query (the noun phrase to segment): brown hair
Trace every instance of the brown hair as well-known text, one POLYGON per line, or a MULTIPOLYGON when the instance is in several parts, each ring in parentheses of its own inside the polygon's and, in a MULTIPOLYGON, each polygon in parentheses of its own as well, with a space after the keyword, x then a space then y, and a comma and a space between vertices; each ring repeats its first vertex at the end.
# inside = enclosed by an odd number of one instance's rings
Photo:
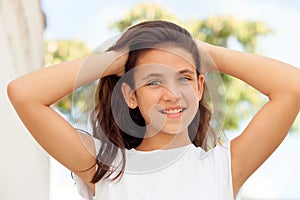
MULTIPOLYGON (((111 180, 115 180, 119 177, 121 177, 124 172, 126 162, 125 153, 125 149, 129 149, 137 147, 142 142, 145 131, 145 122, 138 108, 133 109, 129 109, 123 97, 121 91, 121 84, 120 77, 113 75, 102 78, 98 83, 95 100, 97 105, 91 115, 92 124, 94 137, 98 138, 101 142, 100 148, 96 158, 97 170, 91 182, 95 183, 104 178, 108 178, 115 170, 110 168, 120 150, 122 161, 120 164, 122 170, 111 180), (123 114, 129 112, 129 115, 123 114)), ((198 74, 200 71, 200 58, 197 46, 190 33, 182 27, 170 22, 157 20, 158 21, 146 21, 138 24, 128 29, 113 46, 106 51, 128 49, 129 53, 128 59, 125 66, 125 73, 134 68, 137 60, 140 54, 152 48, 158 48, 164 45, 171 45, 175 47, 179 47, 191 53, 194 59, 198 74)), ((211 113, 203 97, 199 103, 199 108, 196 115, 188 127, 189 136, 193 144, 206 150, 208 149, 208 139, 215 144, 217 139, 215 134, 210 127, 209 122, 211 118, 211 113)), ((130 87, 134 88, 133 77, 127 77, 126 80, 130 87)))

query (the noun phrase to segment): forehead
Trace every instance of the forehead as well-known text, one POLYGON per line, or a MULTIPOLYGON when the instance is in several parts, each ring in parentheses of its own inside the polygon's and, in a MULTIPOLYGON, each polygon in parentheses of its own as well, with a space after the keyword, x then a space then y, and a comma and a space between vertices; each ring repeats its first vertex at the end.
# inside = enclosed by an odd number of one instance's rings
POLYGON ((194 71, 196 70, 195 63, 192 54, 183 49, 179 48, 170 48, 166 49, 152 49, 145 52, 140 55, 137 60, 136 65, 137 67, 135 68, 136 72, 143 72, 143 73, 156 71, 159 72, 168 71, 170 70, 176 72, 186 69, 188 69, 194 71), (150 67, 144 67, 146 66, 152 66, 150 67))

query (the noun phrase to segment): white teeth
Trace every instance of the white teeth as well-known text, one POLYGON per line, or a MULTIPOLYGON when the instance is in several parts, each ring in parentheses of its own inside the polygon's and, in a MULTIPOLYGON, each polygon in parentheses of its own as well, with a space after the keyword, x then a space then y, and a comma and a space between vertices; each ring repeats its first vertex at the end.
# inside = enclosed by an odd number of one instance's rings
POLYGON ((174 109, 170 110, 164 110, 164 114, 174 114, 182 112, 182 109, 174 109))

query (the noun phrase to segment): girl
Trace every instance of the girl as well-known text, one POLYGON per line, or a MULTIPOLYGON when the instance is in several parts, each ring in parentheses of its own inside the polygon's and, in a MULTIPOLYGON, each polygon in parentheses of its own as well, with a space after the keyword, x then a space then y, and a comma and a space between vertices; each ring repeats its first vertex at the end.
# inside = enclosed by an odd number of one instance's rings
POLYGON ((206 199, 234 199, 240 188, 248 178, 275 150, 287 134, 300 109, 300 70, 287 64, 261 56, 236 51, 195 41, 186 30, 172 23, 164 21, 147 21, 136 25, 127 30, 116 43, 104 53, 92 55, 86 60, 82 59, 59 64, 30 73, 11 82, 8 87, 8 95, 19 116, 38 143, 51 155, 74 173, 81 193, 85 198, 106 199, 187 199, 197 198, 206 199), (220 137, 210 127, 211 113, 203 98, 204 74, 212 69, 201 66, 204 49, 215 63, 219 71, 238 78, 252 86, 270 99, 255 116, 243 132, 231 141, 220 144, 220 137), (77 88, 101 77, 96 93, 95 107, 91 115, 94 139, 79 132, 50 107, 54 103, 77 88))

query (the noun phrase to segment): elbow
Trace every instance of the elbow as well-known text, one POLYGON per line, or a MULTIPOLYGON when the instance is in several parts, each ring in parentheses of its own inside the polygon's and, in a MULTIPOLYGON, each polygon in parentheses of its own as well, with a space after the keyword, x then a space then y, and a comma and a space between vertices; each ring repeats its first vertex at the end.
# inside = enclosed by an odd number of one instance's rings
POLYGON ((287 101, 293 104, 293 105, 297 105, 300 110, 300 69, 297 69, 295 73, 286 80, 286 83, 281 85, 282 86, 280 90, 276 89, 278 90, 275 89, 275 92, 272 93, 272 95, 268 95, 269 99, 272 100, 276 99, 281 100, 287 101))
POLYGON ((10 101, 15 108, 18 105, 23 104, 26 100, 25 96, 24 91, 22 88, 22 83, 18 80, 17 79, 10 82, 7 87, 7 94, 10 101))

